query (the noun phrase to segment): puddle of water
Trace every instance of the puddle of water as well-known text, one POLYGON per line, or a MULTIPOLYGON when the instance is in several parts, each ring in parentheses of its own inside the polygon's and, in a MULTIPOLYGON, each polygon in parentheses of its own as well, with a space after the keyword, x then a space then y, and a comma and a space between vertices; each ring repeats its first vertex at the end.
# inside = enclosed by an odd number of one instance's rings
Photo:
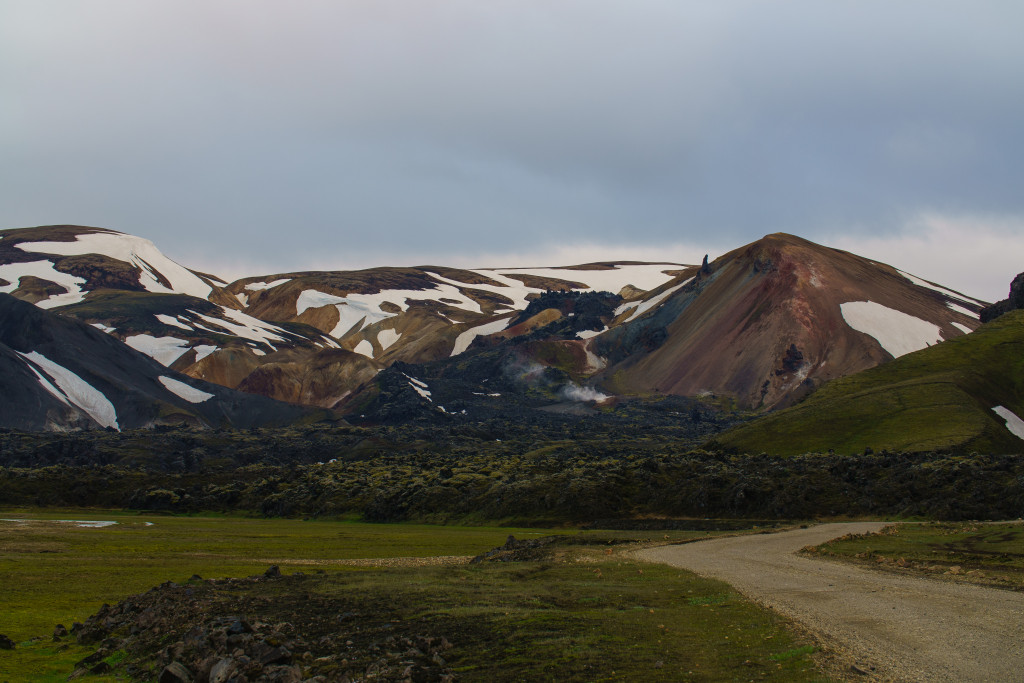
MULTIPOLYGON (((73 524, 78 527, 87 528, 100 528, 112 526, 119 523, 115 521, 76 520, 45 520, 4 518, 0 521, 21 523, 34 522, 62 523, 69 524, 73 524)), ((152 525, 150 522, 145 524, 152 525)))

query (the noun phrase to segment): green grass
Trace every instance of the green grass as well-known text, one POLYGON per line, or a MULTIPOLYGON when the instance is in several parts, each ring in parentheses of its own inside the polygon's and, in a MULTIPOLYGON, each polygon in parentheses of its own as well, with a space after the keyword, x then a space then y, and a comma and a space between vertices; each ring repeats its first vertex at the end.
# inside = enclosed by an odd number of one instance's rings
POLYGON ((963 523, 911 523, 889 526, 880 534, 848 536, 819 546, 812 552, 825 556, 888 570, 907 571, 960 581, 966 581, 1024 591, 1024 523, 983 524, 967 522, 963 523))
MULTIPOLYGON (((553 555, 537 561, 437 567, 355 567, 330 561, 357 558, 478 554, 503 543, 509 532, 521 539, 550 534, 551 530, 263 519, 216 516, 178 517, 91 511, 51 510, 44 512, 1 512, 0 517, 33 518, 33 523, 0 522, 0 572, 6 584, 0 603, 0 630, 20 644, 14 651, 0 654, 0 682, 62 680, 89 651, 65 637, 63 644, 51 642, 50 635, 56 622, 69 627, 100 608, 169 580, 184 582, 194 573, 206 578, 253 575, 276 562, 286 573, 325 569, 315 590, 322 595, 376 601, 398 611, 402 619, 429 621, 445 625, 457 647, 446 658, 464 680, 821 680, 809 649, 794 656, 777 657, 810 645, 791 634, 784 620, 743 600, 726 585, 663 566, 635 562, 619 552, 623 541, 642 539, 679 540, 707 535, 702 532, 557 531, 585 545, 556 544, 553 555), (82 528, 40 520, 116 520, 117 526, 82 528)), ((117 665, 125 656, 115 652, 107 662, 117 665)), ((96 681, 117 680, 108 675, 87 678, 96 681)))
POLYGON ((726 432, 715 440, 723 446, 743 452, 787 455, 834 450, 838 453, 862 452, 866 449, 915 452, 953 449, 995 453, 1014 453, 1024 450, 1024 442, 1009 432, 1003 420, 990 409, 1000 404, 1019 414, 1024 413, 1024 310, 1009 313, 969 334, 908 355, 875 368, 830 382, 796 406, 769 415, 726 432))
MULTIPOLYGON (((252 575, 275 563, 284 567, 312 566, 328 570, 340 568, 329 561, 359 558, 416 557, 440 555, 475 555, 502 544, 510 533, 524 539, 552 533, 546 530, 317 521, 228 517, 177 517, 116 512, 47 511, 30 515, 34 519, 116 520, 118 525, 102 528, 80 528, 66 524, 0 522, 0 574, 10 580, 1 599, 0 631, 16 640, 51 632, 54 624, 81 620, 101 606, 168 580, 183 581, 195 573, 207 578, 252 575)), ((0 513, 1 518, 28 516, 15 513, 0 513)))

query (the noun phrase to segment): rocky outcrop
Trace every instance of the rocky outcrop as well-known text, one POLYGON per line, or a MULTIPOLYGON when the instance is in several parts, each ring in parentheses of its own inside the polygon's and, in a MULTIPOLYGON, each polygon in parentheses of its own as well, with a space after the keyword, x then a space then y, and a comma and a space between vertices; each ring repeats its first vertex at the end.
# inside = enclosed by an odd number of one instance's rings
POLYGON ((1012 280, 1008 298, 995 303, 990 306, 983 308, 980 312, 980 318, 981 322, 988 322, 1010 311, 1015 310, 1024 309, 1024 273, 1020 273, 1012 280))
POLYGON ((357 602, 315 593, 319 577, 300 574, 285 576, 275 566, 262 575, 241 579, 203 580, 195 576, 183 585, 169 582, 112 606, 106 605, 71 632, 77 642, 97 649, 77 663, 72 679, 90 673, 112 673, 136 680, 155 680, 165 683, 296 683, 309 680, 324 683, 370 679, 380 681, 455 681, 455 676, 444 660, 452 645, 443 634, 429 632, 422 621, 401 621, 386 609, 373 613, 357 602), (105 660, 115 652, 128 653, 117 664, 109 665, 105 660), (282 605, 279 595, 289 596, 282 605))

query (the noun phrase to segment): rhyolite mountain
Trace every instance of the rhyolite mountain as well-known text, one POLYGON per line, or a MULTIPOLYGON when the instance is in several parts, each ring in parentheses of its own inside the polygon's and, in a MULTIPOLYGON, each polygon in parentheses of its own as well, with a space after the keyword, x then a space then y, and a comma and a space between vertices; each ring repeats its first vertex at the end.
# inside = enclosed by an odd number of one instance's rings
POLYGON ((0 231, 0 290, 44 309, 85 322, 174 370, 200 380, 288 402, 364 414, 397 384, 407 388, 404 398, 439 416, 456 412, 437 403, 416 373, 427 367, 432 377, 459 379, 470 403, 508 392, 486 391, 486 379, 518 394, 517 403, 557 409, 613 396, 715 395, 744 408, 767 409, 786 406, 829 380, 848 375, 974 330, 985 303, 885 265, 785 234, 771 235, 701 265, 626 262, 540 268, 457 269, 439 266, 279 273, 230 282, 184 267, 165 257, 149 240, 98 228, 52 226, 0 231))
POLYGON ((287 425, 303 419, 313 420, 327 417, 324 412, 233 390, 176 373, 110 336, 73 318, 57 315, 0 292, 0 427, 25 430, 120 429, 183 424, 200 427, 229 427, 240 428, 287 425))
MULTIPOLYGON (((971 334, 903 356, 894 361, 829 383, 795 406, 768 414, 715 437, 716 448, 781 455, 832 451, 843 454, 874 451, 907 452, 944 451, 1013 454, 1024 451, 1024 363, 1024 310, 1012 310, 979 327, 971 334)), ((963 464, 963 479, 970 479, 972 465, 968 461, 963 464)))

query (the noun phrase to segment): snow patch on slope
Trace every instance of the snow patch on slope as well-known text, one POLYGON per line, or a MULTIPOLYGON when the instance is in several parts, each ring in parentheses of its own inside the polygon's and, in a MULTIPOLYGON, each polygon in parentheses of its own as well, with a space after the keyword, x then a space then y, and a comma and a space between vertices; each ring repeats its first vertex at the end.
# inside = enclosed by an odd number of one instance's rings
POLYGON ((393 329, 385 329, 378 332, 377 340, 383 352, 395 343, 401 338, 402 334, 393 329))
MULTIPOLYGON (((85 412, 102 427, 109 427, 119 430, 115 407, 102 393, 80 378, 77 374, 54 362, 37 352, 17 353, 39 368, 51 378, 56 387, 66 398, 65 403, 69 402, 85 412)), ((53 394, 53 386, 42 383, 53 394)))
POLYGON ((219 349, 219 347, 212 345, 198 345, 192 348, 196 356, 194 362, 198 362, 207 356, 213 353, 219 349))
POLYGON ((188 341, 168 336, 160 337, 155 337, 145 334, 140 334, 126 337, 124 342, 136 350, 149 356, 164 366, 169 366, 188 350, 188 341))
POLYGON ((27 252, 66 255, 99 254, 134 265, 140 269, 139 281, 147 291, 161 293, 181 293, 205 299, 213 292, 211 286, 186 268, 168 258, 149 240, 130 235, 112 232, 96 232, 77 235, 74 242, 44 242, 22 243, 15 246, 27 252), (157 273, 170 283, 170 288, 160 283, 157 273))
POLYGON ((924 280, 907 272, 899 270, 898 272, 914 284, 940 293, 947 297, 960 301, 968 302, 972 302, 979 305, 985 305, 985 302, 956 292, 924 280))
POLYGON ((1024 420, 1008 409, 1002 406, 997 406, 992 408, 995 413, 1005 420, 1007 429, 1017 437, 1024 439, 1024 420))
POLYGON ((947 302, 946 305, 949 308, 954 311, 959 312, 975 319, 980 319, 980 315, 976 312, 959 305, 952 302, 947 302))
POLYGON ((587 340, 597 336, 603 333, 609 329, 606 325, 602 330, 583 330, 576 332, 576 337, 583 340, 587 340))
POLYGON ((48 298, 34 303, 38 308, 46 309, 78 303, 84 300, 84 294, 80 287, 86 283, 85 279, 56 270, 53 263, 47 260, 25 263, 13 263, 0 265, 0 278, 9 281, 10 285, 0 286, 0 293, 12 293, 20 287, 20 278, 29 276, 56 283, 65 288, 66 293, 53 295, 48 298))
POLYGON ((363 339, 353 348, 353 351, 372 359, 373 357, 373 347, 370 341, 363 339))
POLYGON ((511 317, 507 317, 466 330, 459 334, 455 341, 451 356, 455 356, 460 354, 467 350, 474 339, 478 336, 492 334, 506 329, 507 325, 511 321, 511 317))
POLYGON ((422 398, 426 398, 428 401, 433 402, 432 395, 428 389, 428 385, 425 383, 404 373, 401 373, 409 380, 409 384, 422 398))
POLYGON ((291 281, 292 278, 283 278, 269 282, 256 282, 247 284, 244 288, 249 291, 258 291, 271 289, 291 281))
POLYGON ((951 325, 962 331, 964 334, 968 334, 972 332, 971 328, 959 323, 955 322, 951 322, 951 325))
POLYGON ((634 301, 620 306, 615 310, 614 315, 619 316, 635 306, 635 309, 630 316, 623 323, 630 322, 649 310, 657 306, 670 296, 694 279, 692 277, 637 305, 634 301))
POLYGON ((176 327, 190 332, 194 331, 191 327, 183 323, 174 317, 166 314, 154 314, 157 320, 166 325, 176 327))
POLYGON ((842 316, 850 327, 873 337, 888 352, 895 358, 942 341, 940 328, 936 325, 899 311, 871 301, 854 301, 840 304, 842 316))
POLYGON ((167 390, 183 399, 192 403, 197 404, 213 398, 214 394, 208 393, 195 388, 181 381, 165 376, 157 377, 167 390))
POLYGON ((271 341, 283 342, 287 340, 282 335, 289 334, 284 329, 264 322, 237 310, 220 307, 221 313, 231 321, 198 313, 190 309, 189 312, 197 316, 209 324, 217 326, 235 336, 264 344, 276 351, 271 341))

